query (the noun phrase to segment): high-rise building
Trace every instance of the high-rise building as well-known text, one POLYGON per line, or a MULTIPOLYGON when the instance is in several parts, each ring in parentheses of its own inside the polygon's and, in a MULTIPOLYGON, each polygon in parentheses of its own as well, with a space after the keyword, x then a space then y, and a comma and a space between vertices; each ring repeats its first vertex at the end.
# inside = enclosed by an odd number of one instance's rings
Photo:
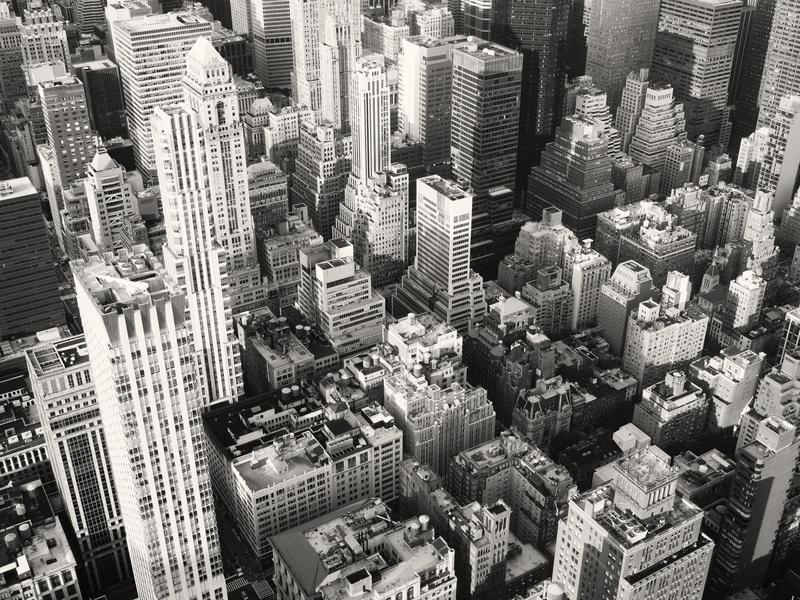
POLYGON ((99 137, 106 139, 117 137, 127 137, 127 130, 125 122, 125 113, 119 69, 115 63, 107 58, 85 62, 75 62, 72 67, 76 75, 83 83, 92 127, 99 137))
POLYGON ((667 84, 656 84, 648 86, 644 104, 636 125, 635 132, 632 137, 628 151, 631 158, 647 166, 659 171, 663 169, 667 149, 671 144, 686 139, 685 124, 685 116, 682 104, 677 104, 674 99, 673 88, 667 84))
POLYGON ((414 265, 410 265, 392 301, 394 315, 431 311, 461 332, 465 331, 471 321, 482 316, 487 311, 482 278, 470 269, 470 244, 473 196, 455 184, 435 174, 417 180, 417 251, 414 265))
POLYGON ((355 261, 371 274, 373 287, 383 287, 399 281, 406 267, 406 242, 408 227, 408 213, 409 177, 407 168, 401 164, 393 164, 363 181, 352 176, 345 191, 345 200, 339 207, 339 214, 333 229, 332 237, 349 239, 353 244, 355 261))
POLYGON ((660 181, 660 189, 665 195, 669 195, 678 190, 688 183, 698 184, 702 175, 705 151, 701 144, 685 140, 671 144, 667 147, 665 159, 660 181))
POLYGON ((656 287, 663 286, 668 280, 668 275, 672 270, 692 276, 694 268, 694 253, 696 245, 697 235, 684 227, 675 224, 676 220, 673 215, 657 211, 651 219, 645 219, 637 231, 632 231, 622 235, 619 241, 618 257, 624 257, 637 262, 647 268, 656 287))
POLYGON ((440 4, 426 5, 423 11, 409 13, 410 34, 413 36, 421 36, 436 40, 450 37, 455 35, 455 25, 453 15, 448 8, 445 3, 440 4))
POLYGON ((608 103, 613 113, 622 103, 622 95, 629 75, 649 66, 652 59, 659 16, 659 3, 651 0, 641 2, 634 0, 592 0, 587 39, 586 74, 592 77, 593 81, 608 94, 608 103))
POLYGON ((385 64, 380 60, 376 60, 373 56, 357 59, 351 83, 350 98, 350 124, 352 132, 353 151, 352 158, 352 174, 362 182, 387 169, 391 159, 390 152, 390 103, 385 64))
POLYGON ((776 0, 768 45, 761 78, 758 102, 758 127, 768 126, 776 113, 783 97, 800 94, 800 50, 795 42, 799 33, 797 15, 800 6, 797 0, 776 0))
POLYGON ((755 189, 759 180, 759 174, 768 151, 771 131, 770 127, 761 127, 746 137, 741 138, 736 167, 732 182, 747 189, 755 189))
POLYGON ((395 418, 395 423, 403 432, 404 451, 409 455, 439 472, 446 472, 450 457, 475 445, 488 441, 494 436, 495 412, 483 388, 467 386, 454 382, 445 388, 428 384, 424 376, 405 370, 388 378, 384 382, 384 407, 395 418))
POLYGON ((524 190, 531 167, 537 163, 537 155, 552 138, 562 116, 561 109, 563 93, 563 85, 566 75, 568 28, 571 3, 565 0, 508 0, 508 2, 494 3, 492 10, 501 27, 501 32, 489 38, 516 50, 522 54, 522 69, 517 169, 514 189, 524 190), (506 17, 501 16, 504 10, 508 12, 506 17))
POLYGON ((320 57, 319 53, 320 37, 320 23, 319 18, 320 6, 326 0, 314 0, 310 1, 296 0, 290 0, 288 4, 290 13, 293 66, 291 74, 292 96, 297 103, 314 111, 318 110, 321 102, 320 93, 320 57))
POLYGON ((350 106, 352 77, 355 67, 357 58, 361 56, 361 12, 357 2, 350 0, 342 2, 328 2, 324 4, 319 16, 320 38, 319 50, 321 99, 320 116, 342 130, 343 133, 349 133, 350 127, 351 110, 350 106))
POLYGON ((782 337, 779 346, 777 355, 777 359, 780 363, 785 359, 786 355, 800 348, 800 306, 786 313, 785 318, 782 337))
POLYGON ((759 116, 759 96, 763 72, 777 0, 760 0, 744 3, 742 15, 742 24, 737 42, 737 59, 741 59, 734 66, 736 78, 731 81, 731 101, 734 107, 732 132, 734 144, 738 139, 743 139, 756 129, 759 116))
MULTIPOLYGON (((286 217, 289 211, 288 204, 288 192, 286 176, 278 166, 262 157, 262 160, 247 167, 248 184, 250 211, 253 228, 256 232, 265 231, 275 227, 286 217)), ((302 204, 300 201, 295 204, 302 204)))
POLYGON ((710 598, 723 598, 748 586, 761 584, 769 566, 770 556, 776 541, 779 526, 800 452, 800 439, 794 425, 778 416, 768 416, 757 424, 754 440, 740 449, 730 496, 718 537, 718 546, 708 583, 710 598))
POLYGON ((455 570, 459 583, 457 594, 458 600, 488 600, 505 590, 508 552, 512 540, 510 535, 511 509, 502 499, 485 506, 475 502, 461 507, 446 490, 440 488, 421 499, 422 509, 430 518, 434 530, 441 532, 442 536, 455 551, 455 570))
POLYGON ((16 101, 26 96, 25 80, 22 68, 23 59, 20 30, 16 19, 7 2, 0 2, 0 98, 4 112, 9 113, 16 101))
POLYGON ((58 19, 51 8, 40 6, 32 10, 24 10, 22 20, 19 24, 23 62, 26 67, 32 66, 37 64, 61 61, 67 69, 70 65, 70 54, 64 22, 58 19))
POLYGON ((638 307, 640 303, 651 298, 656 292, 649 270, 635 261, 624 261, 617 266, 611 278, 601 286, 597 309, 598 325, 603 328, 602 334, 608 342, 611 352, 616 355, 621 356, 624 350, 629 318, 633 310, 638 307))
POLYGON ((580 239, 594 237, 597 213, 612 209, 621 199, 622 192, 614 189, 611 179, 607 140, 601 121, 579 114, 564 118, 556 133, 555 141, 548 143, 542 155, 540 164, 532 168, 528 182, 526 210, 537 218, 546 207, 553 206, 562 212, 565 224, 574 231, 580 239))
POLYGON ((267 88, 290 89, 292 81, 293 55, 294 54, 292 21, 290 3, 285 0, 249 0, 249 31, 252 37, 255 73, 267 88))
POLYGON ((111 469, 107 435, 100 417, 100 411, 84 335, 39 344, 26 353, 31 387, 47 445, 49 457, 65 510, 76 536, 91 589, 99 594, 132 583, 131 571, 117 491, 126 488, 116 485, 111 469))
POLYGON ((402 49, 398 61, 398 127, 402 134, 423 144, 423 163, 429 173, 446 168, 450 158, 452 84, 453 80, 453 49, 467 40, 463 35, 442 39, 437 39, 418 36, 402 40, 402 49))
POLYGON ((410 29, 405 11, 395 8, 390 10, 390 14, 377 16, 362 15, 362 41, 364 53, 371 52, 382 55, 387 59, 396 62, 400 52, 402 40, 410 36, 410 29))
POLYGON ((62 324, 65 320, 45 223, 41 208, 41 197, 28 178, 0 181, 0 229, 4 232, 0 239, 0 339, 21 336, 62 324))
POLYGON ((297 308, 311 321, 317 323, 336 351, 342 356, 347 356, 371 347, 380 341, 385 311, 385 300, 371 288, 371 275, 355 263, 353 245, 345 239, 332 239, 323 245, 310 246, 300 250, 301 278, 298 294, 297 308))
POLYGON ((611 468, 611 481, 570 499, 567 517, 559 522, 552 579, 562 585, 568 600, 602 600, 643 598, 665 600, 675 594, 687 600, 701 600, 715 544, 701 531, 704 512, 696 505, 676 493, 678 468, 670 466, 671 458, 654 445, 631 452, 616 461, 611 468))
POLYGON ((494 43, 474 39, 453 49, 453 78, 451 152, 453 175, 470 186, 473 196, 472 215, 477 227, 481 220, 496 223, 510 218, 512 206, 510 201, 501 206, 489 206, 489 190, 502 186, 513 189, 516 168, 522 69, 522 54, 494 43))
POLYGON ((666 309, 652 300, 647 300, 639 304, 639 308, 632 312, 628 322, 628 327, 623 355, 623 369, 635 377, 639 382, 641 389, 663 379, 670 370, 682 369, 695 359, 701 355, 710 319, 693 304, 687 304, 684 308, 672 307, 666 309))
POLYGON ((684 104, 687 134, 694 140, 704 135, 703 144, 709 147, 716 144, 727 147, 730 130, 726 108, 728 104, 728 90, 742 8, 741 0, 665 0, 661 3, 658 29, 651 71, 651 78, 672 84, 676 99, 684 104))
POLYGON ((56 194, 67 188, 83 175, 86 166, 93 157, 95 148, 84 87, 80 80, 73 76, 69 75, 40 83, 37 89, 47 130, 48 144, 54 156, 56 194))
POLYGON ((569 284, 572 291, 573 302, 571 331, 580 331, 596 325, 599 298, 601 288, 611 277, 612 265, 610 260, 591 247, 591 240, 584 240, 582 244, 570 247, 564 257, 564 278, 569 284))
POLYGON ((238 346, 233 334, 232 312, 237 312, 253 300, 248 296, 257 295, 260 282, 248 194, 244 141, 238 110, 238 103, 229 64, 218 54, 207 38, 199 38, 186 57, 186 74, 182 81, 183 103, 180 107, 155 108, 152 128, 166 229, 166 243, 163 250, 167 270, 184 291, 196 343, 203 350, 208 392, 212 401, 235 401, 243 392, 238 346))
POLYGON ((182 101, 182 89, 179 83, 186 70, 186 56, 198 37, 210 36, 212 24, 199 16, 186 13, 170 13, 142 16, 114 21, 110 26, 113 37, 114 50, 121 76, 129 133, 133 143, 137 169, 151 182, 157 177, 151 122, 151 118, 156 107, 171 105, 182 101))
POLYGON ((73 5, 74 16, 73 21, 77 26, 80 34, 92 34, 96 26, 105 26, 104 3, 102 0, 76 0, 73 5))
POLYGON ((698 443, 705 427, 706 416, 708 411, 708 399, 704 391, 697 385, 689 381, 683 371, 672 371, 667 373, 664 380, 647 387, 642 392, 642 400, 634 406, 632 423, 650 438, 652 443, 668 453, 675 452, 698 443))
POLYGON ((727 308, 730 326, 734 328, 741 328, 747 331, 757 323, 760 317, 766 289, 766 282, 754 272, 747 270, 729 283, 727 302, 727 308))
POLYGON ((721 351, 719 355, 702 357, 691 363, 688 373, 690 380, 707 390, 711 398, 710 424, 720 429, 729 429, 738 425, 744 411, 756 391, 765 357, 765 354, 757 354, 751 350, 742 350, 738 348, 729 348, 721 351))
POLYGON ((315 228, 325 239, 329 239, 341 204, 344 200, 344 191, 351 171, 352 139, 350 135, 342 135, 340 131, 331 124, 325 122, 318 124, 311 120, 306 120, 300 124, 300 134, 294 176, 292 180, 292 193, 294 202, 303 202, 307 207, 315 228))
POLYGON ((619 104, 616 111, 614 124, 621 136, 621 150, 625 153, 629 152, 630 144, 634 135, 648 96, 647 92, 650 86, 649 75, 649 67, 643 67, 637 71, 633 71, 628 74, 621 92, 619 104))
POLYGON ((579 245, 579 241, 575 234, 562 223, 562 211, 554 207, 547 207, 542 212, 541 222, 528 221, 521 229, 515 243, 515 255, 521 259, 529 261, 534 274, 541 268, 554 265, 563 266, 566 253, 573 247, 579 245))
POLYGON ((608 144, 608 153, 612 158, 621 151, 621 137, 619 132, 613 125, 612 113, 607 103, 607 93, 596 86, 590 76, 582 76, 574 79, 572 83, 567 86, 564 101, 564 117, 577 113, 599 121, 603 124, 603 128, 608 144))
POLYGON ((86 196, 91 217, 92 232, 95 243, 107 250, 117 250, 123 246, 121 235, 124 219, 136 214, 136 200, 131 183, 129 182, 125 168, 115 161, 102 144, 97 147, 95 155, 87 167, 85 183, 86 196))
POLYGON ((270 424, 252 416, 292 412, 302 419, 294 407, 279 406, 269 401, 249 401, 219 408, 204 416, 215 488, 219 496, 225 503, 244 538, 258 556, 268 555, 270 550, 268 538, 356 501, 379 497, 388 503, 396 499, 399 466, 402 456, 402 434, 383 407, 371 405, 355 413, 347 409, 322 408, 312 402, 312 393, 304 384, 299 398, 291 397, 300 410, 314 407, 322 418, 306 429, 307 422, 301 429, 286 432, 287 421, 278 418, 270 424), (253 443, 252 436, 264 433, 273 434, 273 439, 253 443), (234 432, 227 426, 232 420, 241 421, 242 427, 234 432), (302 394, 308 394, 308 406, 301 406, 302 394), (274 464, 286 464, 286 470, 275 470, 274 464), (354 455, 358 461, 348 462, 354 455))
POLYGON ((160 263, 146 247, 140 246, 133 252, 75 261, 72 265, 78 300, 101 417, 108 448, 138 594, 142 600, 157 600, 167 597, 190 597, 225 598, 225 587, 201 416, 208 402, 199 343, 193 340, 192 327, 186 319, 186 297, 166 276, 160 263))
POLYGON ((562 269, 555 264, 537 271, 535 278, 527 283, 521 290, 521 298, 531 305, 535 323, 546 336, 559 336, 568 332, 572 323, 574 306, 573 293, 568 282, 562 280, 562 269))
POLYGON ((796 190, 797 174, 800 169, 800 95, 782 97, 774 109, 773 115, 769 122, 769 138, 766 145, 766 151, 758 173, 758 188, 774 192, 774 205, 776 216, 780 217, 786 207, 790 206, 793 195, 796 190))

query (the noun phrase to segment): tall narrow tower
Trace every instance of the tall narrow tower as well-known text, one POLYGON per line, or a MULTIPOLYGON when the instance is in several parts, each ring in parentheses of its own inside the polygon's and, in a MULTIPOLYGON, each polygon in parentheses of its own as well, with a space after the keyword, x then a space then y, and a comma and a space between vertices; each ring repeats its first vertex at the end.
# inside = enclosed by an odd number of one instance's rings
POLYGON ((363 182, 386 169, 390 163, 390 108, 389 89, 386 79, 386 68, 382 61, 371 58, 362 58, 357 60, 351 82, 350 105, 350 120, 352 131, 353 145, 352 174, 363 182))
POLYGON ((193 339, 192 328, 186 318, 186 297, 166 276, 160 263, 145 246, 137 246, 134 253, 110 254, 72 262, 76 291, 102 423, 108 443, 110 465, 115 481, 139 599, 160 600, 167 598, 204 598, 219 600, 225 599, 225 587, 201 416, 206 398, 205 384, 201 376, 201 340, 193 339))
POLYGON ((183 83, 183 106, 156 110, 153 120, 153 135, 167 231, 164 249, 165 265, 172 278, 184 289, 197 347, 203 349, 205 369, 211 401, 235 401, 243 391, 239 351, 233 332, 232 312, 246 304, 248 297, 257 293, 259 278, 255 249, 255 239, 249 207, 244 141, 238 110, 238 101, 229 65, 217 52, 207 38, 199 38, 187 56, 187 68, 183 83))

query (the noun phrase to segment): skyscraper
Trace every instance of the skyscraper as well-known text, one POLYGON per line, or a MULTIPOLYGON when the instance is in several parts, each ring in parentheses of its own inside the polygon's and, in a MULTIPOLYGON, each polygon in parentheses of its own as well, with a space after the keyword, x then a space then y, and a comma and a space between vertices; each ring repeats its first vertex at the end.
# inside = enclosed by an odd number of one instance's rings
POLYGON ((43 63, 61 61, 67 69, 70 65, 70 54, 64 22, 55 17, 52 8, 45 8, 41 7, 24 11, 22 23, 20 25, 21 44, 23 59, 23 63, 27 66, 43 63))
POLYGON ((662 0, 660 9, 659 24, 651 70, 651 78, 672 84, 677 101, 683 102, 686 115, 686 131, 693 141, 703 134, 705 146, 719 144, 726 148, 730 131, 726 109, 728 102, 728 90, 742 7, 741 0, 662 0))
POLYGON ((233 334, 232 312, 248 302, 248 298, 261 283, 256 257, 255 239, 249 205, 243 132, 239 119, 237 98, 229 64, 217 53, 207 38, 198 38, 186 58, 186 74, 182 82, 183 103, 180 107, 156 108, 153 120, 153 136, 167 232, 163 250, 167 270, 184 291, 196 343, 203 350, 208 392, 212 401, 235 401, 243 391, 238 345, 233 334))
POLYGON ((453 50, 460 44, 466 43, 466 37, 456 36, 445 39, 432 39, 418 36, 403 40, 401 53, 398 60, 398 129, 403 135, 423 143, 423 162, 428 172, 436 172, 447 167, 450 159, 451 133, 451 111, 453 76, 453 50))
POLYGON ((393 315, 403 316, 409 312, 433 312, 448 324, 463 332, 471 321, 482 316, 487 310, 482 284, 482 278, 470 269, 470 251, 472 196, 454 183, 435 175, 417 179, 417 252, 414 265, 409 267, 392 299, 393 315))
POLYGON ((108 445, 111 470, 114 477, 139 599, 158 600, 168 597, 204 597, 222 600, 226 593, 201 417, 208 400, 202 369, 201 344, 193 340, 191 324, 186 320, 186 298, 166 276, 160 263, 145 246, 137 246, 134 252, 76 261, 72 266, 91 368, 106 439, 114 441, 108 445))
POLYGON ((300 250, 301 279, 298 289, 297 308, 310 320, 316 322, 340 356, 345 357, 369 348, 380 341, 385 314, 385 299, 371 288, 371 275, 361 268, 353 259, 353 245, 345 239, 332 239, 323 245, 309 246, 300 250))
POLYGON ((25 81, 22 69, 23 59, 21 44, 21 37, 18 24, 7 2, 0 2, 0 100, 2 100, 2 107, 7 113, 17 100, 26 96, 25 81))
POLYGON ((40 83, 37 88, 46 126, 49 146, 55 158, 55 185, 58 193, 68 187, 83 175, 86 166, 94 155, 94 142, 83 84, 75 76, 69 75, 40 83))
POLYGON ((115 250, 122 247, 121 233, 124 219, 135 214, 136 199, 131 184, 128 180, 126 170, 109 155, 105 147, 101 143, 87 168, 85 186, 88 205, 91 216, 92 232, 95 242, 107 250, 115 250))
POLYGON ((771 415, 758 422, 754 440, 740 449, 730 496, 720 528, 717 553, 710 574, 708 589, 710 598, 722 598, 745 587, 762 583, 768 567, 783 511, 800 452, 800 439, 793 425, 779 416, 771 415))
POLYGON ((119 69, 115 63, 107 58, 85 62, 76 62, 73 66, 76 75, 83 83, 93 130, 103 139, 107 139, 118 136, 127 138, 127 128, 125 122, 125 113, 119 69))
POLYGON ((363 182, 351 176, 345 192, 345 201, 339 207, 339 215, 334 226, 333 237, 349 239, 353 244, 355 261, 371 274, 373 287, 380 287, 399 282, 406 266, 406 242, 409 216, 408 212, 409 180, 408 170, 401 164, 393 164, 363 182))
POLYGON ((629 153, 632 159, 636 160, 647 166, 659 171, 663 169, 667 148, 672 143, 686 139, 685 128, 686 124, 683 105, 675 102, 673 88, 667 84, 657 84, 647 87, 645 101, 629 146, 629 153))
POLYGON ((656 292, 651 275, 647 268, 633 261, 627 261, 619 264, 616 268, 611 279, 602 285, 598 305, 598 325, 603 328, 603 335, 609 343, 610 351, 616 355, 621 355, 624 349, 629 317, 632 311, 642 302, 652 297, 656 292))
POLYGON ((492 9, 502 23, 502 31, 499 37, 490 38, 522 53, 521 94, 517 167, 514 189, 521 190, 525 187, 530 168, 536 163, 537 155, 551 138, 562 117, 561 108, 566 65, 568 26, 571 2, 564 0, 509 0, 492 9), (500 16, 507 3, 507 17, 500 16))
POLYGON ((797 38, 800 33, 800 25, 797 15, 800 10, 800 0, 777 0, 775 7, 760 87, 758 100, 759 114, 757 123, 759 127, 768 125, 775 114, 783 97, 800 94, 800 49, 796 43, 797 38))
POLYGON ((601 122, 579 114, 564 118, 556 133, 555 141, 548 143, 541 157, 541 164, 531 169, 526 200, 526 211, 538 218, 544 209, 551 205, 562 211, 565 224, 573 230, 580 239, 594 236, 597 213, 613 208, 622 192, 614 189, 611 179, 611 161, 608 155, 607 139, 601 122))
POLYGON ((292 182, 292 194, 295 202, 305 203, 317 232, 325 239, 329 239, 340 205, 344 199, 344 191, 351 171, 352 149, 352 138, 348 135, 344 135, 330 123, 324 122, 318 124, 311 120, 301 122, 297 157, 295 163, 296 170, 292 182))
POLYGON ((627 153, 646 102, 648 89, 650 84, 649 77, 649 68, 643 68, 639 70, 630 72, 627 76, 620 98, 619 105, 616 112, 614 124, 621 136, 621 150, 627 153))
POLYGON ((186 70, 186 55, 198 37, 210 35, 211 23, 197 16, 183 12, 144 16, 116 21, 111 24, 115 55, 120 69, 129 133, 133 144, 137 168, 145 178, 151 181, 156 180, 156 168, 151 127, 151 117, 156 107, 178 103, 182 96, 180 81, 186 70))
POLYGON ((365 183, 377 173, 384 170, 390 164, 390 110, 389 89, 387 84, 385 66, 382 60, 376 60, 373 56, 357 59, 352 79, 352 86, 350 92, 350 123, 352 131, 353 152, 352 157, 352 175, 365 183))
POLYGON ((0 339, 25 335, 64 323, 64 311, 62 307, 39 194, 27 178, 18 178, 0 182, 0 230, 4 231, 0 238, 0 339))
POLYGON ((320 10, 319 18, 320 38, 319 54, 321 99, 320 111, 322 118, 334 124, 346 134, 350 131, 351 110, 349 105, 351 96, 350 88, 352 75, 357 59, 361 54, 361 12, 355 0, 348 0, 340 2, 325 2, 320 10))
POLYGON ((773 192, 775 196, 774 205, 776 215, 780 217, 789 205, 796 190, 797 174, 800 169, 800 95, 781 98, 769 122, 769 138, 766 145, 766 151, 758 173, 758 188, 773 192))
POLYGON ((104 4, 103 0, 76 0, 73 5, 74 17, 74 21, 78 28, 81 34, 93 34, 95 26, 101 26, 105 25, 104 4))
POLYGON ((65 511, 78 539, 83 561, 92 591, 99 593, 133 583, 118 495, 121 486, 116 485, 111 468, 107 433, 104 429, 84 335, 40 344, 27 352, 28 373, 56 482, 62 497, 65 511))
POLYGON ((571 331, 581 331, 595 325, 601 287, 611 278, 612 266, 611 261, 591 247, 591 240, 585 240, 579 245, 573 245, 567 251, 564 257, 564 267, 563 274, 564 280, 568 282, 572 291, 573 303, 571 331))
MULTIPOLYGON (((488 193, 491 188, 502 186, 513 189, 516 168, 522 68, 522 54, 494 43, 474 39, 453 49, 453 83, 451 153, 453 174, 470 186, 474 198, 472 212, 475 219, 488 212, 488 193)), ((510 217, 511 205, 496 207, 496 214, 488 214, 488 220, 497 223, 510 217)))
POLYGON ((593 118, 601 122, 608 142, 608 153, 612 158, 621 151, 621 139, 619 131, 613 125, 612 115, 607 102, 607 93, 596 86, 590 76, 582 76, 574 79, 571 85, 567 87, 564 102, 564 117, 576 113, 593 118))
POLYGON ((640 303, 637 309, 632 312, 628 322, 628 327, 623 356, 623 369, 632 375, 639 381, 640 389, 662 379, 668 371, 684 368, 693 360, 701 355, 710 319, 693 304, 688 304, 684 307, 673 307, 665 308, 652 300, 647 300, 640 303))
POLYGON ((319 19, 320 7, 326 0, 288 0, 291 23, 291 33, 293 56, 292 81, 292 97, 300 105, 305 106, 314 111, 318 110, 321 102, 320 93, 320 56, 319 52, 320 38, 320 23, 319 19))
POLYGON ((254 68, 256 74, 266 87, 287 89, 291 88, 291 74, 293 66, 293 53, 292 22, 289 2, 285 0, 249 0, 249 18, 253 44, 254 68))
POLYGON ((757 0, 753 2, 746 2, 743 7, 742 20, 749 19, 746 30, 741 29, 736 45, 741 47, 741 59, 737 70, 735 64, 737 79, 732 81, 730 102, 734 105, 732 134, 734 142, 749 135, 756 129, 759 115, 759 93, 777 0, 757 0))
POLYGON ((649 66, 652 60, 659 15, 659 2, 655 0, 594 0, 591 4, 591 12, 588 31, 587 42, 586 75, 591 76, 596 85, 608 93, 608 105, 614 113, 620 104, 622 91, 629 75, 649 66))

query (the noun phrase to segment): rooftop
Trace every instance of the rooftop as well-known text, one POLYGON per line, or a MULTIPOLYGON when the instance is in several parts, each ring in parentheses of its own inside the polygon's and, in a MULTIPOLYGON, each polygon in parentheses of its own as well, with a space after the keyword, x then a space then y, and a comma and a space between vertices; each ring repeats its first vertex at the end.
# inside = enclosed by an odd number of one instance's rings
POLYGON ((89 360, 85 339, 83 334, 51 343, 44 343, 28 351, 27 354, 31 364, 37 376, 44 376, 87 365, 89 360))
POLYGON ((660 487, 677 478, 679 469, 670 465, 670 457, 654 445, 633 452, 617 460, 616 469, 622 473, 637 486, 646 491, 660 487))
POLYGON ((28 177, 24 177, 11 179, 0 181, 0 202, 7 200, 33 196, 38 199, 39 194, 28 177))
POLYGON ((271 443, 255 449, 248 455, 244 455, 234 460, 233 466, 251 491, 258 492, 328 465, 329 458, 315 437, 308 430, 297 434, 289 433, 275 438, 271 443))

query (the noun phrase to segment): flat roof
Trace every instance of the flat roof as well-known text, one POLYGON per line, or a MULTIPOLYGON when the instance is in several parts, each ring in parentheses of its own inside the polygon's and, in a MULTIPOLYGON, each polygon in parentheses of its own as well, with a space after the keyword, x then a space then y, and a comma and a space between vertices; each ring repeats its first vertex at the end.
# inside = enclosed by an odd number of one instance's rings
POLYGON ((39 193, 33 185, 29 178, 25 177, 3 180, 0 184, 0 202, 6 200, 19 198, 29 196, 36 196, 38 200, 39 193))

